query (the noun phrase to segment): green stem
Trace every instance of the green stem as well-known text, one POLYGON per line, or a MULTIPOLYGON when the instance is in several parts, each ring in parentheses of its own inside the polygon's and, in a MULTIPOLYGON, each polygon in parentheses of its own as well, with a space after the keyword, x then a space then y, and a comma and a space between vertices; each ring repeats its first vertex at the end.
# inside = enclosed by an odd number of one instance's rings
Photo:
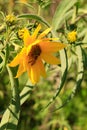
POLYGON ((40 4, 38 7, 38 14, 37 12, 38 16, 40 16, 41 10, 40 4))

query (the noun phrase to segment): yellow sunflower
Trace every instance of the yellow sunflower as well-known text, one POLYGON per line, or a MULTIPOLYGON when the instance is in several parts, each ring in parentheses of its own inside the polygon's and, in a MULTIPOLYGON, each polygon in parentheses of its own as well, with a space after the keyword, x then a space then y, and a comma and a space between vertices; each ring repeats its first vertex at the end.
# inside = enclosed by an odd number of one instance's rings
POLYGON ((77 32, 74 30, 72 31, 67 34, 67 38, 71 43, 76 41, 77 39, 77 32))
POLYGON ((49 28, 45 30, 45 31, 40 34, 38 34, 41 28, 41 26, 39 23, 38 27, 37 27, 32 35, 30 35, 29 31, 27 29, 25 30, 23 39, 24 41, 24 46, 19 54, 17 54, 17 55, 9 65, 11 67, 13 67, 19 65, 19 66, 16 77, 17 78, 23 73, 27 71, 30 79, 31 79, 32 83, 35 84, 39 81, 40 77, 41 76, 46 77, 46 71, 45 73, 44 63, 43 63, 44 61, 50 64, 59 64, 60 62, 60 60, 52 54, 64 48, 65 46, 66 48, 66 45, 62 43, 53 41, 52 42, 53 38, 46 38, 45 36, 49 33, 51 29, 49 28))
POLYGON ((27 3, 29 1, 27 0, 20 0, 18 1, 27 3))

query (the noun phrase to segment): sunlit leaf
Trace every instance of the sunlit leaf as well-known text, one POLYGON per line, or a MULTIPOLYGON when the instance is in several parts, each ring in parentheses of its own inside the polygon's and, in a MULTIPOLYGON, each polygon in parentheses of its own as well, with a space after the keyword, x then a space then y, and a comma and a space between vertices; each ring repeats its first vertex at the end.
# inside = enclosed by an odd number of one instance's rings
POLYGON ((71 7, 78 1, 76 0, 70 0, 72 1, 68 0, 62 0, 58 6, 55 12, 52 23, 52 27, 56 30, 60 27, 60 23, 62 26, 62 24, 66 18, 65 16, 66 14, 69 10, 70 8, 71 10, 71 7))

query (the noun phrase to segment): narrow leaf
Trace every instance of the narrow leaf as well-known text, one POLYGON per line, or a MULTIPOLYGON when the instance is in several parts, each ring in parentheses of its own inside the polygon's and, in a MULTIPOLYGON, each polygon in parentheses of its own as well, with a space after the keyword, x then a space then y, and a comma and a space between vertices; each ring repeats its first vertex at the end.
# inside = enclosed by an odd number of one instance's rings
POLYGON ((6 66, 9 55, 9 46, 10 45, 6 44, 6 48, 5 57, 5 62, 4 66, 6 66))
POLYGON ((20 104, 22 105, 29 97, 32 91, 33 87, 33 86, 26 85, 23 89, 20 94, 20 104))
POLYGON ((2 73, 6 65, 9 55, 9 47, 7 43, 5 53, 4 55, 3 52, 0 52, 0 57, 2 58, 2 62, 0 64, 0 69, 1 69, 0 73, 2 73))
POLYGON ((84 70, 83 59, 83 52, 81 46, 77 46, 76 48, 76 52, 78 57, 78 65, 77 63, 78 67, 78 74, 76 79, 76 83, 71 93, 68 97, 63 103, 63 104, 54 110, 54 113, 57 109, 58 110, 63 107, 69 102, 70 102, 70 101, 75 95, 77 91, 81 84, 83 77, 84 70))
POLYGON ((0 126, 0 130, 16 130, 17 129, 18 119, 19 121, 20 109, 20 99, 18 89, 18 83, 17 79, 15 79, 14 80, 13 75, 9 67, 7 65, 7 69, 9 74, 12 90, 12 99, 10 104, 4 114, 2 118, 0 126))
POLYGON ((38 21, 44 24, 49 27, 50 27, 49 23, 42 17, 37 15, 31 14, 21 14, 23 15, 19 15, 18 18, 22 18, 33 19, 38 21))
POLYGON ((68 62, 66 50, 65 49, 61 51, 60 51, 61 65, 62 77, 59 85, 58 86, 58 87, 55 94, 54 95, 49 102, 44 108, 45 109, 41 109, 43 110, 46 109, 50 104, 51 106, 51 102, 52 104, 55 99, 56 99, 64 85, 66 79, 68 67, 68 62))
POLYGON ((0 55, 2 62, 0 64, 0 73, 4 72, 3 71, 4 66, 5 62, 5 55, 1 52, 0 51, 0 55))
POLYGON ((70 0, 72 1, 68 0, 64 0, 62 1, 61 1, 56 10, 54 15, 52 23, 52 27, 56 30, 59 28, 62 21, 65 21, 66 16, 65 18, 66 13, 70 10, 68 9, 72 9, 70 8, 78 1, 76 0, 70 0))
POLYGON ((19 4, 23 4, 28 7, 34 10, 34 8, 31 4, 24 2, 16 1, 15 3, 19 4))

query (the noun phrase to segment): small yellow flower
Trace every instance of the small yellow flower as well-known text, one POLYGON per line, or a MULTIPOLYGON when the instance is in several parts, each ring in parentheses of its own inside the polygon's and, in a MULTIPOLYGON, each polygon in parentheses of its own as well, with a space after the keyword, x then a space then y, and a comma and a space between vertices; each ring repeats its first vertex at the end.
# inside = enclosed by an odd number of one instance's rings
POLYGON ((27 3, 29 1, 27 0, 20 0, 18 1, 27 3))
POLYGON ((50 64, 59 64, 60 62, 60 61, 57 57, 53 56, 53 52, 54 53, 66 47, 66 45, 59 42, 55 42, 51 40, 53 40, 53 38, 46 38, 45 36, 49 33, 51 29, 49 28, 47 29, 39 35, 38 34, 41 28, 41 26, 39 23, 38 27, 37 27, 32 35, 31 36, 29 32, 26 28, 26 31, 24 33, 24 39, 23 37, 24 42, 24 46, 19 54, 17 54, 17 55, 9 65, 11 67, 13 67, 19 65, 19 66, 16 77, 17 78, 23 73, 27 71, 30 79, 31 79, 32 83, 34 84, 38 82, 40 78, 40 76, 46 77, 46 74, 44 66, 43 61, 45 61, 50 64))
POLYGON ((15 24, 17 19, 15 15, 11 14, 10 14, 6 16, 6 23, 9 25, 14 25, 15 24))
POLYGON ((18 37, 21 39, 23 39, 24 35, 24 33, 26 30, 26 28, 22 28, 24 29, 20 29, 18 32, 18 37))
POLYGON ((77 39, 77 33, 74 29, 73 31, 68 33, 67 38, 71 43, 76 41, 77 39))

